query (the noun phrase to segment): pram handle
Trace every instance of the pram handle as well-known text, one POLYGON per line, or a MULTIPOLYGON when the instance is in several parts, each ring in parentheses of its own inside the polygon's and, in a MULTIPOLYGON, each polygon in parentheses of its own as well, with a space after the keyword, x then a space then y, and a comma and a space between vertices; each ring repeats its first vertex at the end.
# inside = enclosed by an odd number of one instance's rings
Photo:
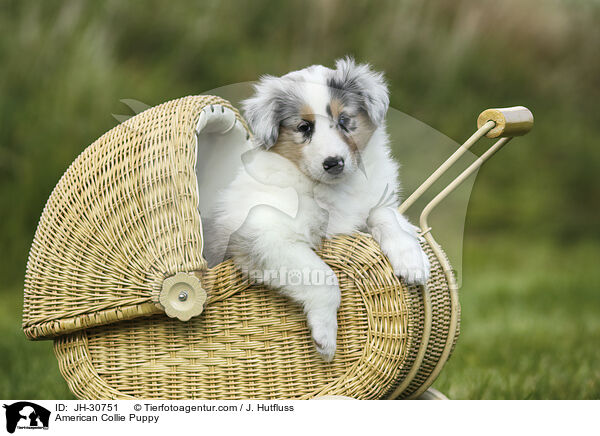
MULTIPOLYGON (((463 144, 424 182, 400 205, 399 210, 402 214, 428 189, 463 155, 480 139, 484 136, 491 138, 501 137, 489 149, 451 182, 426 205, 422 211, 419 222, 422 235, 434 252, 441 264, 448 281, 450 293, 451 315, 448 337, 444 348, 436 365, 420 388, 413 392, 409 398, 418 398, 436 379, 449 356, 454 342, 455 334, 457 328, 459 307, 458 302, 458 287, 453 270, 442 250, 433 237, 428 222, 429 215, 434 208, 472 174, 487 160, 514 137, 526 134, 533 126, 533 114, 522 105, 509 108, 489 109, 482 112, 477 119, 478 130, 463 144)), ((416 375, 425 355, 431 331, 432 315, 431 300, 428 287, 422 287, 424 307, 424 329, 420 347, 412 367, 402 382, 389 397, 393 399, 402 393, 410 384, 416 375)))
MULTIPOLYGON (((514 106, 516 107, 491 109, 484 110, 479 116, 477 122, 478 130, 464 143, 405 200, 400 204, 399 209, 400 213, 403 213, 419 199, 425 191, 431 187, 447 170, 479 140, 484 136, 491 138, 502 137, 509 138, 526 134, 533 126, 534 121, 532 113, 526 107, 520 106, 514 106)), ((492 155, 488 155, 483 161, 479 162, 478 167, 492 155)))
POLYGON ((480 114, 477 121, 478 128, 482 127, 487 121, 495 121, 495 126, 485 136, 489 138, 521 136, 529 132, 533 126, 534 120, 532 113, 525 107, 519 106, 507 108, 487 109, 480 114))

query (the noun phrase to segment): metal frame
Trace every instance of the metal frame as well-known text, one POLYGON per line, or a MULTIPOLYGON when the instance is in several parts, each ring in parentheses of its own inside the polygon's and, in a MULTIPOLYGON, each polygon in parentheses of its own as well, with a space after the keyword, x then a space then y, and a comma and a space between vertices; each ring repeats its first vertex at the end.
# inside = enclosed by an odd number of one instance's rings
MULTIPOLYGON (((438 362, 422 386, 407 398, 412 399, 418 398, 425 393, 438 376, 449 357, 454 342, 458 320, 459 307, 458 298, 458 285, 452 268, 438 243, 433 238, 428 221, 429 216, 433 209, 488 160, 515 136, 523 135, 533 127, 533 117, 530 111, 523 107, 501 109, 489 109, 481 113, 478 120, 478 130, 466 141, 419 186, 398 208, 400 213, 404 213, 461 157, 480 139, 484 136, 492 137, 505 136, 498 140, 466 169, 454 179, 423 208, 419 219, 420 233, 432 249, 441 264, 449 284, 451 307, 451 317, 448 337, 443 351, 438 362)), ((401 395, 414 379, 420 369, 423 360, 428 346, 432 323, 432 311, 430 294, 426 285, 422 287, 424 310, 424 330, 419 350, 410 371, 402 382, 388 398, 394 399, 401 395)))

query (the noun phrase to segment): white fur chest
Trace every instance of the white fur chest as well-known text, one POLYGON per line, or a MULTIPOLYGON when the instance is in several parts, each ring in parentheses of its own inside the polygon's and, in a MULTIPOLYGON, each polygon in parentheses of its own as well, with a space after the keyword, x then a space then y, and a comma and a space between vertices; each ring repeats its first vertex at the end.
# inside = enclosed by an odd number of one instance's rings
POLYGON ((368 216, 371 205, 367 198, 363 189, 356 189, 356 186, 346 186, 342 187, 338 186, 334 189, 331 187, 322 185, 315 188, 315 201, 322 209, 326 211, 327 219, 327 224, 323 236, 330 237, 337 234, 350 234, 358 230, 363 230, 368 216))

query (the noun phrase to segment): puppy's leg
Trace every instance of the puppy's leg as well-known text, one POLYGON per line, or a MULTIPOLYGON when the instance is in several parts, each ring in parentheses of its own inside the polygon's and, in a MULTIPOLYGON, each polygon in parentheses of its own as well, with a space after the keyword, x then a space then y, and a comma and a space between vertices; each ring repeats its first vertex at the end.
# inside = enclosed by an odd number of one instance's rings
POLYGON ((303 239, 302 235, 294 232, 291 218, 281 212, 269 207, 254 207, 243 225, 232 235, 228 249, 237 265, 247 272, 250 277, 272 288, 276 289, 302 306, 307 317, 308 324, 317 349, 325 361, 331 361, 335 355, 337 330, 337 313, 341 298, 337 279, 334 273, 312 249, 309 242, 303 239))
POLYGON ((336 348, 337 326, 337 313, 340 303, 340 292, 335 274, 316 254, 306 243, 293 243, 291 244, 271 245, 272 252, 269 259, 265 258, 265 273, 276 273, 271 277, 265 276, 265 284, 276 289, 296 302, 301 304, 307 317, 307 321, 318 351, 325 361, 332 361, 336 348))
POLYGON ((379 244, 383 252, 388 258, 396 275, 401 276, 409 283, 425 284, 429 278, 430 270, 430 264, 427 256, 422 249, 418 241, 417 228, 413 225, 393 207, 381 207, 371 210, 367 222, 368 229, 372 236, 379 244))

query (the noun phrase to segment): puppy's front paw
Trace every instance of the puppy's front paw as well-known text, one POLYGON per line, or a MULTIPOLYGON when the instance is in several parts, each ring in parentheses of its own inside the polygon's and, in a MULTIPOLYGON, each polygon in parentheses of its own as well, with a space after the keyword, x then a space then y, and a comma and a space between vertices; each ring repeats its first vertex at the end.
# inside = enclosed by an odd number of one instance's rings
POLYGON ((336 349, 337 329, 337 311, 329 314, 308 314, 308 320, 311 333, 317 349, 323 359, 327 362, 333 361, 336 349))
POLYGON ((331 362, 333 359, 336 351, 336 347, 337 325, 334 327, 321 327, 314 329, 312 335, 315 342, 316 348, 319 353, 323 359, 327 362, 331 362))
POLYGON ((381 245, 382 250, 389 260, 393 268, 395 274, 402 277, 410 284, 418 284, 423 285, 427 283, 430 275, 430 261, 418 242, 417 238, 408 235, 404 235, 400 238, 391 238, 394 240, 385 240, 381 245))

